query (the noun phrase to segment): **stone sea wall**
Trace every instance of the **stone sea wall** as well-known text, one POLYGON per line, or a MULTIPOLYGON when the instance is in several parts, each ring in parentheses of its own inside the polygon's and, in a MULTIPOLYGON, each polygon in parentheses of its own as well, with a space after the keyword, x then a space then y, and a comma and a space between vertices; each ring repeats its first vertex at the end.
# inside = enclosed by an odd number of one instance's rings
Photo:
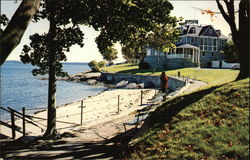
MULTIPOLYGON (((145 88, 159 88, 160 86, 160 77, 158 76, 137 75, 126 74, 118 73, 102 73, 100 77, 100 80, 105 82, 108 83, 115 84, 122 81, 127 81, 130 83, 135 83, 139 84, 144 83, 145 88)), ((175 78, 169 77, 168 83, 169 87, 172 91, 175 91, 181 88, 186 85, 186 81, 180 80, 175 78)))

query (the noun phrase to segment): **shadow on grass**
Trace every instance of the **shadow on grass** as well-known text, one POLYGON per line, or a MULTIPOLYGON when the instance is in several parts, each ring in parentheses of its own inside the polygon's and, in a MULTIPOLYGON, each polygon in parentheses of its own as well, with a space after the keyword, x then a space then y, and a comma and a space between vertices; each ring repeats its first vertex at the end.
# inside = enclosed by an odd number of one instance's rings
MULTIPOLYGON (((38 160, 47 159, 102 159, 122 159, 122 155, 127 149, 128 144, 132 137, 127 135, 132 135, 137 130, 133 128, 129 130, 110 139, 105 140, 96 142, 83 142, 79 140, 74 139, 72 142, 67 140, 62 139, 51 141, 53 140, 43 140, 39 139, 31 143, 26 144, 22 144, 15 142, 9 143, 3 146, 4 159, 18 159, 23 160, 34 159, 38 160)), ((76 135, 72 134, 64 137, 68 137, 74 138, 76 135)))
POLYGON ((156 109, 148 118, 142 126, 138 134, 139 135, 143 134, 146 131, 151 128, 161 128, 167 123, 171 121, 173 117, 179 113, 180 111, 184 109, 191 104, 196 102, 206 95, 210 93, 217 88, 222 87, 220 86, 216 86, 214 87, 213 87, 192 93, 187 95, 181 96, 165 102, 165 103, 156 109))

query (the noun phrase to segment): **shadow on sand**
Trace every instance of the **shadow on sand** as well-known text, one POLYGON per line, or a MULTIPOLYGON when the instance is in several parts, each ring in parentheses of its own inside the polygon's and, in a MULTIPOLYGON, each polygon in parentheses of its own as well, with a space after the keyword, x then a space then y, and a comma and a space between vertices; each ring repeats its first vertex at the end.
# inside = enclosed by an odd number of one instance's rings
POLYGON ((83 142, 79 139, 73 134, 69 133, 62 135, 60 139, 56 140, 47 140, 37 139, 30 143, 25 144, 18 141, 12 142, 2 145, 2 153, 4 159, 13 159, 17 160, 18 159, 23 160, 34 159, 38 160, 47 159, 45 160, 52 159, 110 159, 122 159, 125 152, 127 151, 129 142, 132 138, 132 136, 136 130, 137 129, 133 128, 112 138, 101 141, 95 142, 83 142), (75 140, 71 141, 69 139, 65 140, 64 138, 72 138, 75 140))

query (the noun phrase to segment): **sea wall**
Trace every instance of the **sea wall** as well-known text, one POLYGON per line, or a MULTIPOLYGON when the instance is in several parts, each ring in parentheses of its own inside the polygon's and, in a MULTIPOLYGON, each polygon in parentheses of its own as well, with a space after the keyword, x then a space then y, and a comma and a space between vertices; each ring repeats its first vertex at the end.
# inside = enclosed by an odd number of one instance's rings
MULTIPOLYGON (((136 84, 144 83, 145 88, 159 88, 160 86, 160 77, 158 76, 137 75, 128 74, 116 73, 102 73, 100 79, 105 82, 108 83, 115 84, 119 82, 124 80, 129 82, 130 83, 138 83, 136 84)), ((175 78, 169 77, 168 84, 170 89, 173 91, 177 90, 181 88, 186 85, 186 81, 177 79, 175 78)))

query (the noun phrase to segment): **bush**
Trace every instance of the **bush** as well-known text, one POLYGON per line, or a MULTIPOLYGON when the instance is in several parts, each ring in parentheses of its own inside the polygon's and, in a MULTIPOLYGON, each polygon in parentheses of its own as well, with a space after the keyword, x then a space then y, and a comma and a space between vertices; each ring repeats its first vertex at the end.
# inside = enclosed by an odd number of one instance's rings
POLYGON ((100 68, 97 62, 98 61, 93 60, 92 61, 88 63, 88 65, 93 72, 101 71, 100 70, 100 68))
POLYGON ((150 67, 149 63, 145 62, 143 61, 144 60, 140 61, 139 65, 139 69, 150 69, 150 67))
POLYGON ((98 66, 101 68, 106 67, 106 61, 100 61, 99 63, 98 61, 98 66))

